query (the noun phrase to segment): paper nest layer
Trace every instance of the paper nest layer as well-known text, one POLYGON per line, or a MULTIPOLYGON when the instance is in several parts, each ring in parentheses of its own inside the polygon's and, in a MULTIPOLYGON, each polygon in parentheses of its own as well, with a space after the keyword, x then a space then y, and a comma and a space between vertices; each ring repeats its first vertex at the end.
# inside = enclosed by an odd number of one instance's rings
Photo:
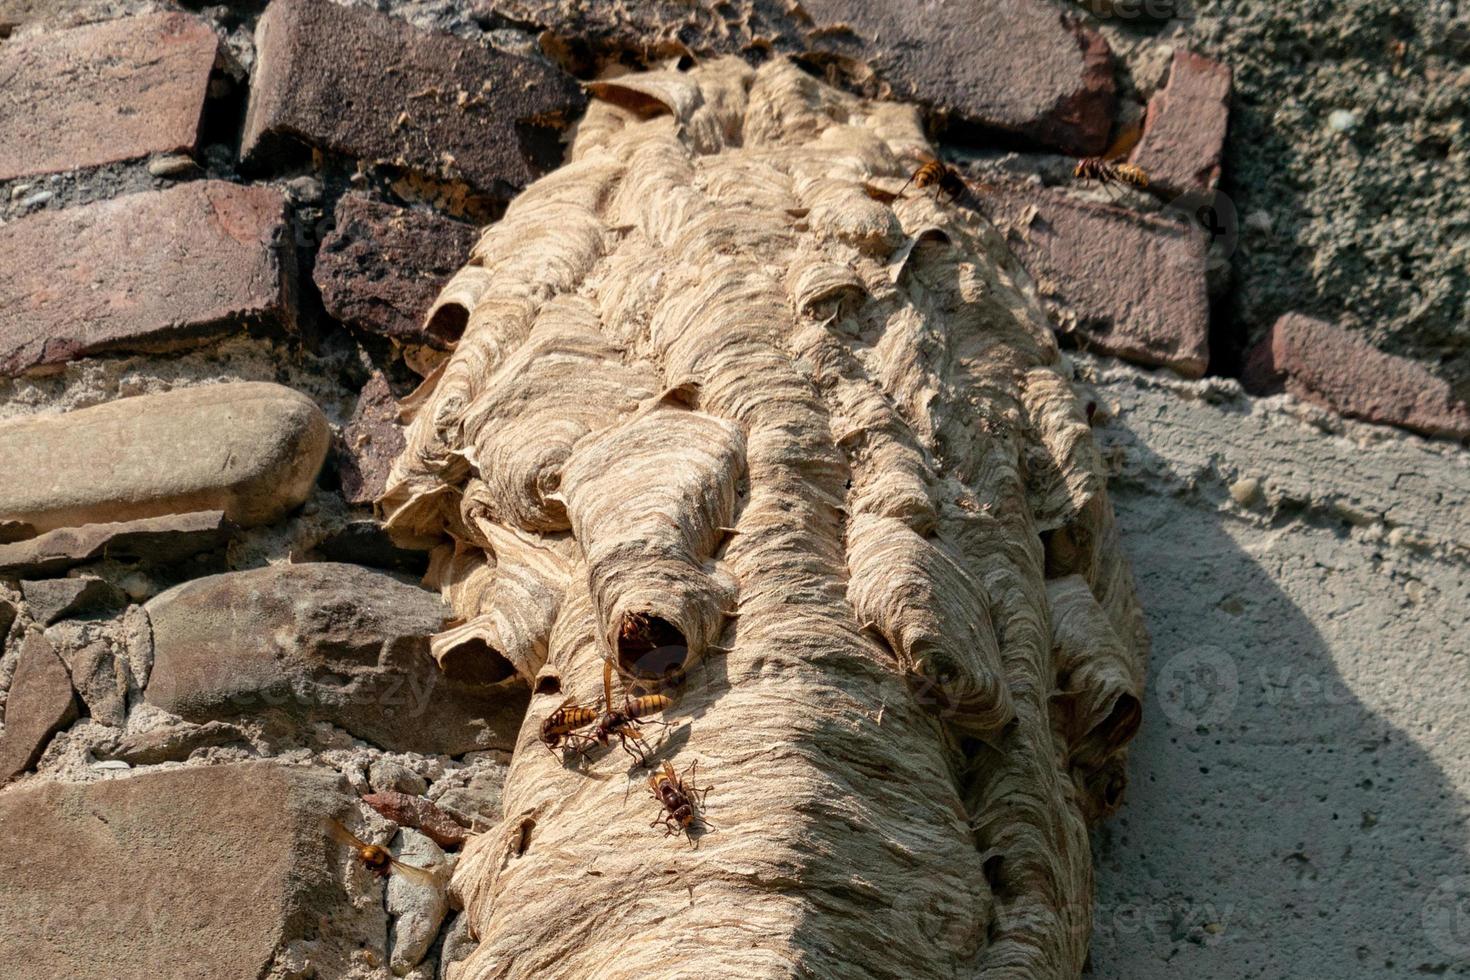
POLYGON ((900 185, 931 151, 913 107, 849 97, 779 60, 756 70, 725 59, 693 68, 600 80, 564 167, 530 186, 488 230, 429 315, 468 321, 454 353, 404 405, 413 422, 380 508, 394 534, 439 542, 430 576, 459 619, 433 646, 442 663, 491 660, 536 686, 506 788, 503 826, 473 840, 453 879, 481 944, 456 977, 708 976, 1061 977, 1080 973, 1091 927, 1091 865, 1086 826, 1120 801, 1125 747, 1137 729, 1147 643, 1088 425, 1029 281, 994 230, 976 211, 900 185), (659 808, 616 745, 574 766, 537 744, 540 722, 568 697, 598 706, 605 658, 633 677, 685 676, 657 755, 711 785, 698 849, 649 827, 659 808))

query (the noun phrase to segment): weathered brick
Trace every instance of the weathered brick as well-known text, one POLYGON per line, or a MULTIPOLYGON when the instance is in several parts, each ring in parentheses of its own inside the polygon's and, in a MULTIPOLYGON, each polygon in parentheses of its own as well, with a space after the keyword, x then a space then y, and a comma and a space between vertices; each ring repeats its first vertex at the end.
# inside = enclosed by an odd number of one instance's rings
POLYGON ((236 743, 249 743, 248 736, 238 727, 223 722, 209 722, 200 726, 187 723, 126 735, 111 747, 99 747, 93 750, 98 759, 124 761, 134 766, 155 765, 162 763, 187 760, 195 751, 236 743))
POLYGON ((4 728, 0 732, 0 787, 33 766, 52 736, 77 717, 78 712, 67 668, 45 638, 32 632, 23 641, 4 712, 4 728))
POLYGON ((13 376, 103 351, 161 351, 196 345, 254 322, 285 328, 292 327, 291 280, 295 266, 286 234, 284 197, 274 189, 205 181, 25 218, 0 227, 0 253, 18 259, 0 264, 0 375, 13 376))
POLYGON ((204 511, 195 513, 147 518, 134 521, 89 524, 76 528, 59 528, 26 540, 0 544, 0 575, 35 577, 54 575, 81 564, 104 557, 154 563, 171 563, 220 546, 229 540, 232 528, 222 511, 204 511))
POLYGON ((125 599, 117 589, 105 580, 95 576, 78 576, 54 579, 28 580, 20 582, 22 594, 32 616, 40 624, 49 625, 61 619, 117 608, 125 604, 125 599))
POLYGON ((1008 131, 1074 154, 1095 154, 1105 149, 1113 118, 1115 93, 1111 52, 1104 38, 1043 0, 1010 0, 978 3, 949 0, 919 4, 865 2, 861 0, 804 0, 801 6, 816 27, 807 36, 812 47, 874 65, 898 98, 918 101, 959 121, 1008 131))
POLYGON ((440 846, 446 848, 457 848, 462 846, 470 834, 470 829, 462 824, 427 798, 398 791, 380 791, 363 797, 363 801, 397 824, 418 829, 440 846))
POLYGON ((924 3, 878 2, 872 0, 714 0, 642 0, 620 3, 591 3, 572 0, 476 0, 481 13, 535 25, 543 31, 543 45, 555 46, 566 56, 592 55, 577 67, 591 71, 630 52, 641 57, 769 53, 805 57, 809 63, 832 65, 841 74, 865 76, 869 68, 897 97, 922 103, 942 117, 970 126, 1004 130, 1076 154, 1100 153, 1105 147, 1115 109, 1112 55, 1103 37, 1045 0, 930 0, 924 3))
POLYGON ((1169 194, 1213 190, 1219 182, 1223 149, 1228 123, 1232 73, 1228 66, 1185 50, 1176 51, 1166 86, 1150 99, 1142 138, 1130 158, 1149 173, 1151 184, 1169 194))
POLYGON ((387 750, 451 754, 513 747, 530 696, 527 686, 497 675, 471 679, 441 672, 429 652, 430 637, 441 629, 450 612, 437 595, 384 574, 349 565, 304 562, 194 579, 153 598, 146 606, 156 654, 145 693, 147 702, 195 723, 253 716, 271 707, 305 724, 326 720, 387 750))
POLYGON ((424 317, 445 281, 462 265, 478 233, 473 226, 421 210, 401 208, 372 201, 366 195, 355 193, 344 196, 336 207, 334 230, 324 239, 312 274, 329 314, 353 328, 389 337, 403 345, 424 345, 444 351, 459 337, 442 335, 424 329, 424 317))
POLYGON ((39 30, 67 27, 107 20, 138 13, 150 13, 158 9, 152 0, 0 0, 0 38, 18 29, 39 30))
POLYGON ((386 961, 387 915, 380 909, 353 908, 342 884, 352 852, 328 843, 322 823, 329 816, 349 819, 354 806, 341 791, 341 776, 329 769, 254 761, 147 772, 86 784, 41 780, 0 793, 0 826, 25 829, 25 846, 4 848, 0 860, 0 957, 7 980, 105 979, 110 980, 219 980, 310 973, 332 977, 373 975, 363 965, 369 955, 386 961), (282 970, 280 964, 303 948, 309 950, 311 971, 282 970))
POLYGON ((1206 279, 1206 243, 1197 229, 1112 207, 1081 201, 1053 191, 1006 190, 992 199, 998 216, 1010 229, 1008 240, 1066 330, 1074 330, 1085 347, 1145 364, 1167 366, 1187 377, 1201 377, 1208 364, 1209 309, 1206 279))
POLYGON ((497 51, 447 35, 423 32, 384 14, 342 7, 324 0, 275 0, 260 19, 256 36, 258 59, 241 149, 248 163, 257 164, 288 151, 295 141, 362 159, 394 165, 438 179, 459 180, 490 196, 504 197, 561 161, 558 129, 580 113, 586 101, 578 83, 563 71, 538 60, 497 51))
POLYGON ((405 446, 403 428, 398 422, 397 402, 383 375, 376 373, 362 389, 352 417, 342 434, 337 450, 337 458, 343 496, 351 504, 372 504, 382 493, 394 461, 405 446))
POLYGON ((1384 353, 1335 325, 1298 314, 1288 314, 1278 319, 1267 334, 1248 354, 1241 380, 1250 391, 1264 395, 1284 391, 1304 400, 1365 421, 1402 427, 1425 435, 1470 438, 1470 406, 1454 397, 1451 386, 1414 361, 1384 353))
POLYGON ((207 23, 183 13, 163 13, 123 19, 74 29, 17 38, 0 47, 0 175, 0 180, 62 171, 139 158, 158 152, 194 152, 197 144, 201 116, 217 49, 217 38, 207 23))

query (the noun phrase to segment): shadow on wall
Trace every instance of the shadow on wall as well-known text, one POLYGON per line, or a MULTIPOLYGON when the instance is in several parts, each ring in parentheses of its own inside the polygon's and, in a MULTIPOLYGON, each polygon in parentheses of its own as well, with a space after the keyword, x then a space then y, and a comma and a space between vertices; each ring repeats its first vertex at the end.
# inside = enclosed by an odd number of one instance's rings
MULTIPOLYGON (((1375 549, 1330 528, 1296 525, 1284 534, 1231 519, 1205 499, 1158 495, 1124 483, 1114 487, 1114 501, 1154 642, 1143 727, 1131 754, 1129 798, 1118 815, 1095 831, 1098 883, 1090 976, 1106 978, 1220 980, 1470 975, 1470 860, 1466 856, 1465 798, 1416 738, 1444 738, 1434 728, 1462 709, 1447 690, 1456 662, 1455 622, 1463 622, 1463 603, 1446 594, 1440 618, 1401 599, 1390 577, 1375 569, 1375 549), (1360 698, 1370 688, 1413 692, 1394 701, 1395 717, 1414 717, 1420 734, 1411 737, 1360 698), (1443 670, 1417 670, 1426 661, 1446 664, 1443 670)), ((1153 455, 1149 467, 1170 465, 1153 455)))

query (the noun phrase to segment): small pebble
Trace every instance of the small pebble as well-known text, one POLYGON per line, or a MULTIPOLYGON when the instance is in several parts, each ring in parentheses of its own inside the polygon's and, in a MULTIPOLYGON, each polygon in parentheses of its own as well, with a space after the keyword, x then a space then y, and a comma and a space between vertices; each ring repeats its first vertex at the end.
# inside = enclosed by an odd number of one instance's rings
POLYGON ((1270 213, 1263 211, 1252 211, 1246 216, 1245 223, 1247 227, 1255 231, 1269 234, 1273 229, 1274 222, 1270 213))
POLYGON ((286 192, 293 202, 300 204, 317 204, 321 202, 323 195, 323 187, 321 181, 314 177, 308 175, 295 178, 287 182, 285 186, 286 192))
POLYGON ((131 768, 130 764, 121 760, 107 760, 92 763, 91 768, 101 770, 126 770, 131 768))
POLYGON ((421 776, 399 763, 384 759, 379 759, 371 764, 369 772, 369 783, 375 792, 399 792, 414 796, 420 796, 426 793, 428 786, 427 781, 421 776))
POLYGON ((149 161, 146 169, 150 175, 161 178, 175 178, 187 175, 197 171, 198 167, 194 160, 187 155, 177 154, 171 154, 157 157, 149 161))
POLYGON ((1344 109, 1338 109, 1329 114, 1328 121, 1329 126, 1334 132, 1345 133, 1350 131, 1358 125, 1358 118, 1352 111, 1344 109))
POLYGON ((46 203, 53 199, 55 193, 48 191, 41 191, 24 198, 20 203, 21 208, 28 208, 37 207, 46 203))
POLYGON ((1230 485, 1229 490, 1232 497, 1240 506, 1249 507, 1260 497, 1260 481, 1252 476, 1237 481, 1230 485))

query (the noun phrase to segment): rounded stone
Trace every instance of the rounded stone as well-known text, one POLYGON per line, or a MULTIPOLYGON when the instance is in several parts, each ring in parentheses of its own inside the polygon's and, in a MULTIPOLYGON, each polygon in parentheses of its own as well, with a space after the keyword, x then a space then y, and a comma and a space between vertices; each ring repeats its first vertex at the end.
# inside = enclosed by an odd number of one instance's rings
POLYGON ((415 796, 423 795, 428 789, 427 781, 420 775, 401 764, 387 759, 379 759, 372 763, 369 770, 369 783, 374 792, 397 792, 415 796))
POLYGON ((1229 488, 1230 494, 1237 504, 1244 507, 1249 507, 1259 499, 1261 488, 1260 481, 1253 477, 1247 477, 1232 483, 1229 488))
POLYGON ((270 383, 242 382, 190 388, 123 399, 59 415, 36 416, 0 423, 0 520, 23 521, 38 531, 217 509, 241 527, 270 523, 300 504, 310 492, 331 441, 328 422, 314 401, 288 388, 270 383))

